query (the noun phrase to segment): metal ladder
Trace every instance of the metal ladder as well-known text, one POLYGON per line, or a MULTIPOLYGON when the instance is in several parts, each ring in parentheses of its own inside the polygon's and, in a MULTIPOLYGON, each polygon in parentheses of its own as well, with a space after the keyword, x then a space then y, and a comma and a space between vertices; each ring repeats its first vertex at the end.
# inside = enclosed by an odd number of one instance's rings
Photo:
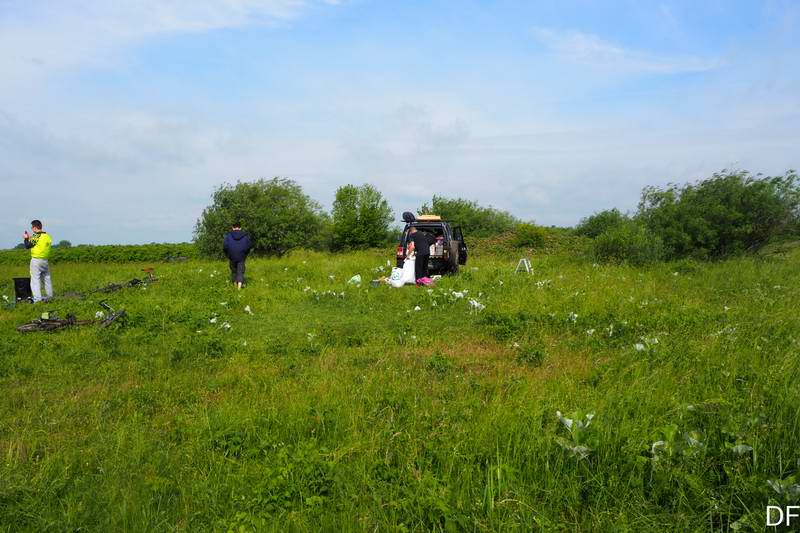
POLYGON ((526 258, 521 258, 519 261, 515 270, 515 273, 519 273, 522 270, 529 274, 533 274, 533 269, 530 261, 526 258))

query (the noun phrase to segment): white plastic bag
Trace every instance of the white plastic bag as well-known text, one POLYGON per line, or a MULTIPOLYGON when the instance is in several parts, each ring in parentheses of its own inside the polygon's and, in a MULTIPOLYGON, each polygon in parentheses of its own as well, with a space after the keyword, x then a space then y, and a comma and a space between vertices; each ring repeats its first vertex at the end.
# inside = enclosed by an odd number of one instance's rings
POLYGON ((415 260, 412 258, 410 258, 405 260, 403 268, 403 280, 404 284, 416 284, 415 269, 415 260))
POLYGON ((390 283, 392 287, 399 288, 404 285, 403 274, 403 269, 396 267, 392 269, 390 277, 390 283))

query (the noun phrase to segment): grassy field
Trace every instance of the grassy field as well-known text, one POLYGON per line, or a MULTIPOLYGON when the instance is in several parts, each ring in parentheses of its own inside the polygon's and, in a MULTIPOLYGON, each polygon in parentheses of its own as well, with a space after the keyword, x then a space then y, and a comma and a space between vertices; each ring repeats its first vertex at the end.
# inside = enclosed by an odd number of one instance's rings
MULTIPOLYGON (((92 327, 52 333, 17 334, 15 327, 45 310, 94 317, 98 299, 60 300, 36 308, 26 305, 0 310, 0 530, 164 531, 169 530, 444 531, 736 531, 763 530, 767 503, 794 504, 800 495, 800 388, 798 384, 800 249, 781 256, 732 260, 716 264, 672 263, 642 269, 596 265, 564 253, 533 258, 534 275, 513 274, 517 258, 481 257, 433 289, 372 287, 368 284, 392 253, 367 252, 333 256, 302 252, 280 259, 258 259, 248 262, 249 287, 238 293, 227 285, 227 264, 198 261, 156 265, 159 282, 111 294, 107 301, 128 311, 127 325, 106 330, 92 327), (356 273, 365 279, 361 287, 346 283, 356 273)), ((140 275, 143 264, 61 264, 52 269, 57 291, 79 291, 140 275)), ((0 266, 1 280, 25 274, 26 264, 0 266)))

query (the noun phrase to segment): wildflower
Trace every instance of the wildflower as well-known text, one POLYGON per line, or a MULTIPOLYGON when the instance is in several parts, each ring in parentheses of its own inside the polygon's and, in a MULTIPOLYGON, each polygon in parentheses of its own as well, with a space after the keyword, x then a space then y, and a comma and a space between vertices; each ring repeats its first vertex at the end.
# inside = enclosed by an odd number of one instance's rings
POLYGON ((98 319, 104 319, 105 317, 105 313, 102 311, 97 311, 95 314, 95 318, 98 319))
POLYGON ((245 312, 251 315, 253 315, 253 313, 249 305, 246 305, 244 309, 245 312))
POLYGON ((306 286, 303 290, 304 293, 310 291, 311 289, 311 287, 310 286, 306 286))
POLYGON ((686 440, 687 444, 691 447, 703 447, 703 443, 691 435, 685 435, 686 440))
POLYGON ((474 299, 470 299, 469 304, 472 310, 478 312, 480 312, 485 309, 485 305, 481 303, 474 299))
POLYGON ((451 292, 451 295, 457 299, 465 298, 464 297, 464 293, 462 292, 457 292, 453 291, 455 292, 451 292))
POLYGON ((226 307, 228 304, 228 302, 220 302, 220 305, 226 307))
POLYGON ((414 311, 421 311, 421 307, 419 306, 415 306, 414 311))
POLYGON ((574 312, 570 312, 568 316, 568 320, 574 323, 577 321, 578 315, 575 313, 574 312))
POLYGON ((636 343, 634 346, 635 350, 640 352, 644 350, 646 348, 644 344, 640 343, 636 343))
POLYGON ((246 347, 247 345, 247 341, 243 341, 242 346, 246 347))
POLYGON ((750 446, 745 444, 740 444, 733 447, 732 450, 735 455, 740 456, 745 454, 753 450, 754 449, 750 446))
POLYGON ((592 336, 595 331, 595 329, 588 329, 590 330, 586 330, 587 337, 588 336, 592 336))
POLYGON ((226 321, 227 322, 223 322, 223 325, 222 323, 221 327, 229 330, 232 326, 226 321))
POLYGON ((666 442, 662 440, 660 440, 652 443, 651 448, 651 454, 655 456, 658 448, 661 448, 666 446, 666 442))
POLYGON ((217 317, 215 316, 208 321, 212 324, 216 324, 217 322, 217 317))
POLYGON ((563 417, 562 412, 558 411, 557 410, 556 415, 559 420, 567 429, 571 431, 573 424, 573 420, 568 418, 563 417))
POLYGON ((728 306, 724 306, 723 308, 725 312, 729 311, 730 308, 728 306))
POLYGON ((3 300, 6 302, 10 301, 9 300, 9 298, 5 295, 3 295, 3 300))
POLYGON ((677 271, 676 271, 671 275, 676 276, 678 276, 679 275, 677 271))

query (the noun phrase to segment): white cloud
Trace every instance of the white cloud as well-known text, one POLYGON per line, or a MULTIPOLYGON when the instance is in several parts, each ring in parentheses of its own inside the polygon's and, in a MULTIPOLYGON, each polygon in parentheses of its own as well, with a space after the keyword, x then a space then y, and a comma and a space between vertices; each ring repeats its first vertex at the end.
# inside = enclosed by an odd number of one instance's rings
POLYGON ((50 75, 58 71, 83 66, 114 64, 119 52, 127 46, 139 44, 142 40, 159 34, 200 32, 251 25, 273 25, 293 20, 309 9, 315 0, 115 0, 111 2, 96 0, 78 0, 70 2, 58 0, 41 0, 20 8, 18 13, 0 12, 0 77, 3 81, 0 91, 0 96, 6 96, 35 88, 50 75))
MULTIPOLYGON (((49 115, 46 121, 0 114, 0 189, 11 198, 24 198, 39 187, 48 192, 37 196, 35 207, 27 202, 10 202, 0 226, 0 245, 11 244, 27 220, 35 216, 49 221, 54 235, 76 242, 176 241, 190 238, 192 227, 216 186, 225 181, 286 176, 296 179, 312 197, 328 205, 337 186, 347 183, 371 182, 387 196, 396 213, 415 208, 435 194, 468 198, 513 211, 518 216, 549 224, 571 224, 596 210, 609 207, 633 208, 643 185, 700 178, 729 165, 775 174, 790 168, 800 139, 790 125, 755 119, 774 117, 774 111, 759 107, 727 117, 728 105, 699 125, 694 119, 654 129, 631 124, 627 117, 597 125, 590 120, 536 122, 512 126, 492 119, 491 113, 462 106, 451 95, 409 94, 407 102, 372 100, 360 110, 347 111, 331 123, 306 131, 287 133, 253 127, 241 128, 200 117, 150 113, 125 109, 78 109, 49 115)), ((776 108, 799 112, 795 101, 775 102, 776 108)), ((652 120, 663 125, 669 110, 652 120)))
POLYGON ((689 55, 661 55, 621 46, 606 40, 596 35, 572 30, 563 31, 544 28, 538 28, 533 31, 536 39, 558 58, 568 62, 606 71, 629 71, 662 74, 673 74, 709 71, 723 64, 719 59, 711 59, 689 55))

